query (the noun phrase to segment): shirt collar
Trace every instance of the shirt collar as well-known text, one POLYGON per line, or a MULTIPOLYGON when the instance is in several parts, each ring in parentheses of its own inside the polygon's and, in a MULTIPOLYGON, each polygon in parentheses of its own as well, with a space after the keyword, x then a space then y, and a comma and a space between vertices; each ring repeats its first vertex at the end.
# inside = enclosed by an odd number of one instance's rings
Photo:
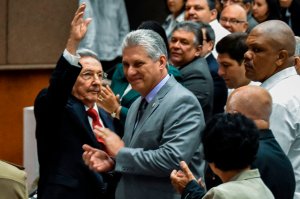
POLYGON ((294 75, 297 75, 297 73, 294 67, 292 66, 287 68, 286 68, 276 73, 270 77, 261 84, 261 88, 262 87, 268 90, 272 88, 274 86, 279 82, 282 80, 294 75))
POLYGON ((170 77, 170 75, 167 75, 155 86, 145 98, 148 103, 152 101, 155 96, 156 96, 159 91, 166 83, 170 77))

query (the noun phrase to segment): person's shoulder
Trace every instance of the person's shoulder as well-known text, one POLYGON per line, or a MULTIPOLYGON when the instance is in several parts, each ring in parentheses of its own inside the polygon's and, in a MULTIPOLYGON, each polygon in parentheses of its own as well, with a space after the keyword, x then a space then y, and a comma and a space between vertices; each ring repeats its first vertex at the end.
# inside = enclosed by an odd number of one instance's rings
POLYGON ((26 177, 26 172, 20 168, 22 167, 4 161, 0 161, 0 177, 3 181, 3 179, 7 179, 19 182, 21 183, 25 183, 26 177))
POLYGON ((169 97, 175 101, 179 100, 182 101, 189 103, 194 101, 197 102, 199 102, 198 101, 195 95, 188 89, 178 82, 176 80, 176 82, 172 88, 171 89, 169 93, 169 97))

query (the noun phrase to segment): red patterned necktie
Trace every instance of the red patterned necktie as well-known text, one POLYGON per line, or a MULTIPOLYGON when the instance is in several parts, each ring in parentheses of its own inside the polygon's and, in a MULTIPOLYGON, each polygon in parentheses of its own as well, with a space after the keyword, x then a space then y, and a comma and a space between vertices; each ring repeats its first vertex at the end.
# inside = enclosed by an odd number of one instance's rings
MULTIPOLYGON (((88 117, 89 115, 92 119, 92 123, 93 129, 94 129, 96 125, 100 127, 103 127, 100 122, 100 120, 99 116, 97 112, 94 108, 89 108, 87 111, 88 117)), ((104 144, 104 140, 101 138, 97 136, 96 137, 97 141, 104 144)))

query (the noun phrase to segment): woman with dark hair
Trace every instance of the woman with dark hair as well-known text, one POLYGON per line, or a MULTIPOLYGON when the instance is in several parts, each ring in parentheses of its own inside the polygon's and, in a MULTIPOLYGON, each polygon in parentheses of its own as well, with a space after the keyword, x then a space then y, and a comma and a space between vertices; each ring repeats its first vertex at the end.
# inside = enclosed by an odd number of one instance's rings
POLYGON ((165 21, 162 25, 163 28, 165 29, 167 37, 170 38, 173 30, 177 23, 184 21, 184 17, 185 3, 186 0, 166 0, 167 6, 169 10, 170 13, 165 20, 165 21))
POLYGON ((252 15, 256 20, 259 23, 261 23, 268 20, 280 20, 282 19, 281 15, 281 11, 280 4, 278 0, 254 0, 253 11, 252 15))

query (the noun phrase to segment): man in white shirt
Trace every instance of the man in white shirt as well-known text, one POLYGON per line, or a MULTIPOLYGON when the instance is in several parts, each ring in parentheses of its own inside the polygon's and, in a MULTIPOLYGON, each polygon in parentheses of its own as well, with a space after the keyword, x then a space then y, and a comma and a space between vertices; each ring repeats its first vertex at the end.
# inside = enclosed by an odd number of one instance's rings
POLYGON ((296 183, 295 199, 300 199, 300 112, 300 94, 299 89, 300 81, 300 77, 296 72, 294 67, 295 59, 294 55, 295 49, 295 41, 294 34, 290 27, 282 21, 276 20, 271 20, 257 25, 250 33, 246 41, 249 50, 245 53, 245 61, 246 75, 249 79, 262 82, 261 86, 269 91, 273 99, 273 111, 270 120, 271 125, 270 128, 273 132, 276 139, 290 160, 294 168, 296 183))
MULTIPOLYGON (((214 31, 215 33, 215 44, 224 37, 229 34, 231 33, 222 26, 220 24, 217 19, 217 17, 218 13, 216 9, 216 5, 214 0, 187 0, 186 3, 185 16, 185 20, 189 20, 198 22, 209 23, 214 31)), ((216 59, 217 57, 217 53, 214 47, 213 54, 216 59)))

